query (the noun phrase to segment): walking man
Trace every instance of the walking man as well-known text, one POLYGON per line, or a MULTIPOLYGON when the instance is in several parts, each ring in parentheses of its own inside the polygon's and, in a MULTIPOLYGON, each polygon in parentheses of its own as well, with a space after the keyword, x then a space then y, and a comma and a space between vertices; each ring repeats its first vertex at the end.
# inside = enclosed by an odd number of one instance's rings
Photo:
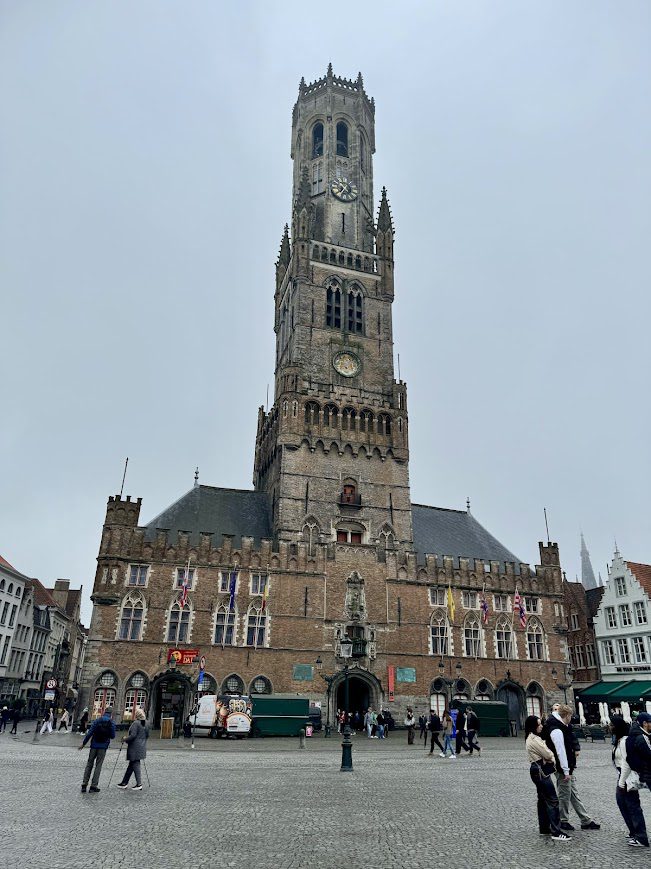
POLYGON ((54 716, 53 709, 54 708, 50 707, 48 712, 44 718, 40 733, 42 736, 46 731, 51 734, 53 730, 54 716))
POLYGON ((364 717, 364 725, 366 729, 368 739, 372 738, 373 718, 373 710, 369 707, 364 717))
POLYGON ((15 706, 12 713, 12 728, 9 735, 17 735, 17 727, 20 720, 21 714, 20 707, 15 706))
POLYGON ((563 703, 557 711, 552 712, 546 723, 546 743, 555 755, 556 776, 561 824, 563 830, 570 831, 575 829, 569 821, 569 809, 571 804, 578 816, 583 830, 595 830, 600 829, 600 825, 593 820, 586 810, 579 796, 574 772, 576 767, 576 753, 574 745, 574 740, 570 725, 572 714, 571 708, 563 703))
POLYGON ((100 791, 98 784, 102 766, 110 742, 116 735, 115 726, 112 720, 113 707, 107 707, 102 716, 94 721, 86 734, 82 743, 79 747, 80 752, 89 740, 91 741, 88 761, 85 768, 81 788, 82 793, 86 793, 88 784, 92 772, 93 776, 89 792, 96 793, 100 791))
POLYGON ((462 747, 468 754, 468 752, 472 753, 466 742, 466 717, 462 709, 459 709, 456 719, 456 755, 460 754, 462 747))
POLYGON ((430 713, 429 720, 430 742, 431 746, 429 754, 432 755, 434 751, 434 745, 437 744, 440 750, 441 756, 445 756, 444 748, 440 741, 440 735, 442 728, 441 719, 433 709, 430 713))
POLYGON ((6 726, 11 714, 10 711, 5 704, 2 709, 0 720, 0 732, 6 730, 6 726))
POLYGON ((480 726, 480 721, 477 715, 471 707, 466 707, 466 724, 467 740, 469 747, 469 752, 472 757, 473 749, 476 749, 479 756, 481 756, 481 749, 476 739, 477 734, 480 726))

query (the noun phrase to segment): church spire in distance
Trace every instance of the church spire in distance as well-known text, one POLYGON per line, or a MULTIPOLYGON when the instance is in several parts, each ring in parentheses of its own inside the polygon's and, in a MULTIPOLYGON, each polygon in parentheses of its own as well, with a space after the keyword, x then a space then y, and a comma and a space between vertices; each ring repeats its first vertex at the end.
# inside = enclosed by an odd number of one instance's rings
POLYGON ((593 589, 598 587, 591 562, 590 557, 583 534, 581 531, 581 564, 582 568, 581 573, 581 580, 585 589, 593 589))

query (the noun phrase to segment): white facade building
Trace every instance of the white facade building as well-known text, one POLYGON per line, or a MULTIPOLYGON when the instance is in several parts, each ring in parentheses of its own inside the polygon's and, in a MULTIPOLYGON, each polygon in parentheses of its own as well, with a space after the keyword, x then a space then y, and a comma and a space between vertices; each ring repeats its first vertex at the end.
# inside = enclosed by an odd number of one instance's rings
POLYGON ((22 679, 15 675, 12 665, 16 662, 12 652, 19 627, 19 613, 23 600, 27 578, 14 569, 10 564, 0 557, 0 699, 2 705, 18 696, 22 679))

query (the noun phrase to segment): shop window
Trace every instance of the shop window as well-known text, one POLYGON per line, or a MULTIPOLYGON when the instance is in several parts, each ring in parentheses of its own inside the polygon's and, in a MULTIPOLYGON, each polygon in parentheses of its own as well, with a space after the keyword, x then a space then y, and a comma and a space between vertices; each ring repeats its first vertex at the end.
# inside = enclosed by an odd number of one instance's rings
POLYGON ((92 715, 93 719, 100 717, 104 712, 106 708, 115 706, 116 692, 115 688, 100 688, 95 689, 93 703, 93 711, 92 715))

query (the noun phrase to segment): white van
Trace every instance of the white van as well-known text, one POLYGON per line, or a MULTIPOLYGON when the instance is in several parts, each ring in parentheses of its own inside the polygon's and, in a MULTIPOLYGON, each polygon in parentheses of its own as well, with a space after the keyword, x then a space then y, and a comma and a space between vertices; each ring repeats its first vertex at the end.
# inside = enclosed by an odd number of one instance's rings
POLYGON ((243 738, 248 735, 251 729, 250 702, 248 697, 226 695, 221 697, 213 694, 201 696, 197 707, 192 709, 189 716, 190 727, 195 736, 207 736, 211 737, 232 735, 238 738, 243 738))

